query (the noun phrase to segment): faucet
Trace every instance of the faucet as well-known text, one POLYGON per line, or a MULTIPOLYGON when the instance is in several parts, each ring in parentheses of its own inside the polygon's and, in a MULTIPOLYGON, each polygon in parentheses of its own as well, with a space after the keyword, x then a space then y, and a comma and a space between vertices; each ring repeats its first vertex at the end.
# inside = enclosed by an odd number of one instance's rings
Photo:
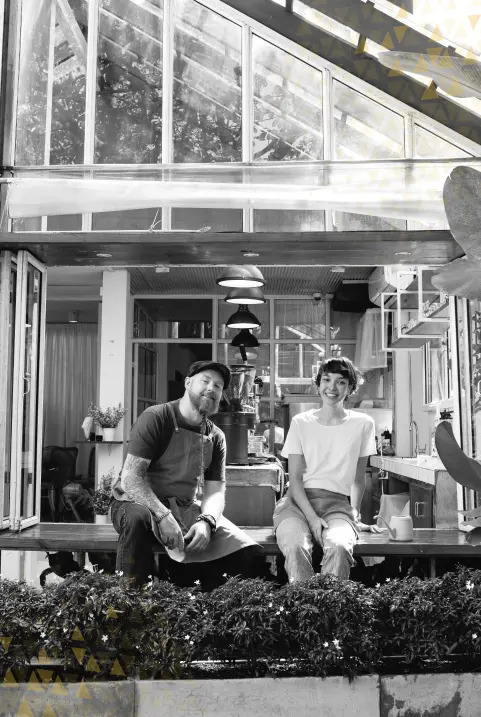
POLYGON ((413 430, 414 427, 415 431, 415 444, 414 457, 417 457, 419 452, 419 433, 418 426, 415 420, 411 419, 409 426, 409 430, 411 434, 413 430))

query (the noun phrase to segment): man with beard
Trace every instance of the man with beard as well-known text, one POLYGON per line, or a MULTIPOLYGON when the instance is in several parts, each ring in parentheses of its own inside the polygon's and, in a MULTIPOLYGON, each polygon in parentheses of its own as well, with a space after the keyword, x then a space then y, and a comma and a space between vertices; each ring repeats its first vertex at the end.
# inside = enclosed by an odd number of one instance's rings
POLYGON ((143 412, 132 428, 127 454, 120 477, 112 490, 114 499, 111 511, 113 525, 119 534, 116 568, 140 586, 146 582, 151 570, 153 545, 157 539, 166 547, 168 555, 182 563, 209 563, 211 569, 207 571, 205 565, 199 572, 200 580, 208 573, 212 584, 212 574, 221 571, 236 574, 244 572, 254 541, 222 515, 225 501, 225 465, 226 449, 224 433, 207 418, 217 412, 222 394, 230 383, 230 370, 223 364, 212 361, 197 361, 191 365, 185 383, 185 392, 181 399, 150 407, 143 412), (237 553, 228 560, 231 570, 227 569, 225 557, 237 553))

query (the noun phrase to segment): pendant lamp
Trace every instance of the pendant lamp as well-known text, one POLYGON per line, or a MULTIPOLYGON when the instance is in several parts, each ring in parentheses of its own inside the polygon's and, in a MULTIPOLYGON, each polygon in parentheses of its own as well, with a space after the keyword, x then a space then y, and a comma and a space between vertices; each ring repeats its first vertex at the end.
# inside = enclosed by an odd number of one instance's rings
POLYGON ((251 329, 260 327, 260 322, 254 314, 248 310, 247 305, 241 304, 236 312, 230 316, 226 323, 227 327, 241 329, 251 329))
POLYGON ((249 329, 242 329, 239 333, 234 336, 231 342, 230 346, 237 347, 243 344, 245 347, 254 348, 259 347, 259 342, 257 338, 253 335, 249 329))
POLYGON ((225 267, 223 270, 223 274, 217 280, 217 284, 221 286, 226 286, 236 288, 240 288, 259 287, 264 286, 265 282, 263 275, 257 267, 252 265, 241 265, 237 266, 225 267))
POLYGON ((226 303, 241 304, 261 304, 267 302, 260 288, 256 287, 238 288, 231 288, 231 289, 225 299, 226 303))

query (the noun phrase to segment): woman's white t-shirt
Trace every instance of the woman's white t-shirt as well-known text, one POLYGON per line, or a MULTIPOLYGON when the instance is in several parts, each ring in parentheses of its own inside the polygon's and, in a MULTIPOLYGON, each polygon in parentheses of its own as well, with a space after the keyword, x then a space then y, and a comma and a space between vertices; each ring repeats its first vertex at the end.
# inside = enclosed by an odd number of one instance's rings
POLYGON ((358 458, 376 454, 375 429, 374 420, 367 414, 349 411, 346 420, 338 425, 327 426, 320 423, 316 417, 319 409, 313 409, 293 417, 281 455, 288 459, 290 453, 304 456, 303 482, 304 488, 329 490, 349 496, 355 477, 358 458))

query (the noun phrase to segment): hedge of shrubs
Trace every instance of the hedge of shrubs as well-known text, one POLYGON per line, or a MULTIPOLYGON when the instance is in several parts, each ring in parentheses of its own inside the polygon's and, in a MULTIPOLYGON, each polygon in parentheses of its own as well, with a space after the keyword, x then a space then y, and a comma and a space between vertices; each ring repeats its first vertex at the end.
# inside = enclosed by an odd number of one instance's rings
POLYGON ((32 670, 42 668, 77 679, 178 678, 195 676, 200 661, 215 666, 217 676, 225 669, 242 666, 241 676, 270 674, 345 675, 350 677, 371 672, 448 669, 452 671, 481 669, 481 571, 461 568, 442 577, 423 581, 416 578, 390 581, 370 589, 359 583, 317 576, 307 583, 278 587, 262 580, 231 579, 209 594, 196 589, 182 589, 165 582, 149 584, 141 590, 135 590, 122 576, 97 573, 76 573, 62 586, 41 591, 25 584, 0 579, 0 678, 4 681, 27 679, 32 670))

